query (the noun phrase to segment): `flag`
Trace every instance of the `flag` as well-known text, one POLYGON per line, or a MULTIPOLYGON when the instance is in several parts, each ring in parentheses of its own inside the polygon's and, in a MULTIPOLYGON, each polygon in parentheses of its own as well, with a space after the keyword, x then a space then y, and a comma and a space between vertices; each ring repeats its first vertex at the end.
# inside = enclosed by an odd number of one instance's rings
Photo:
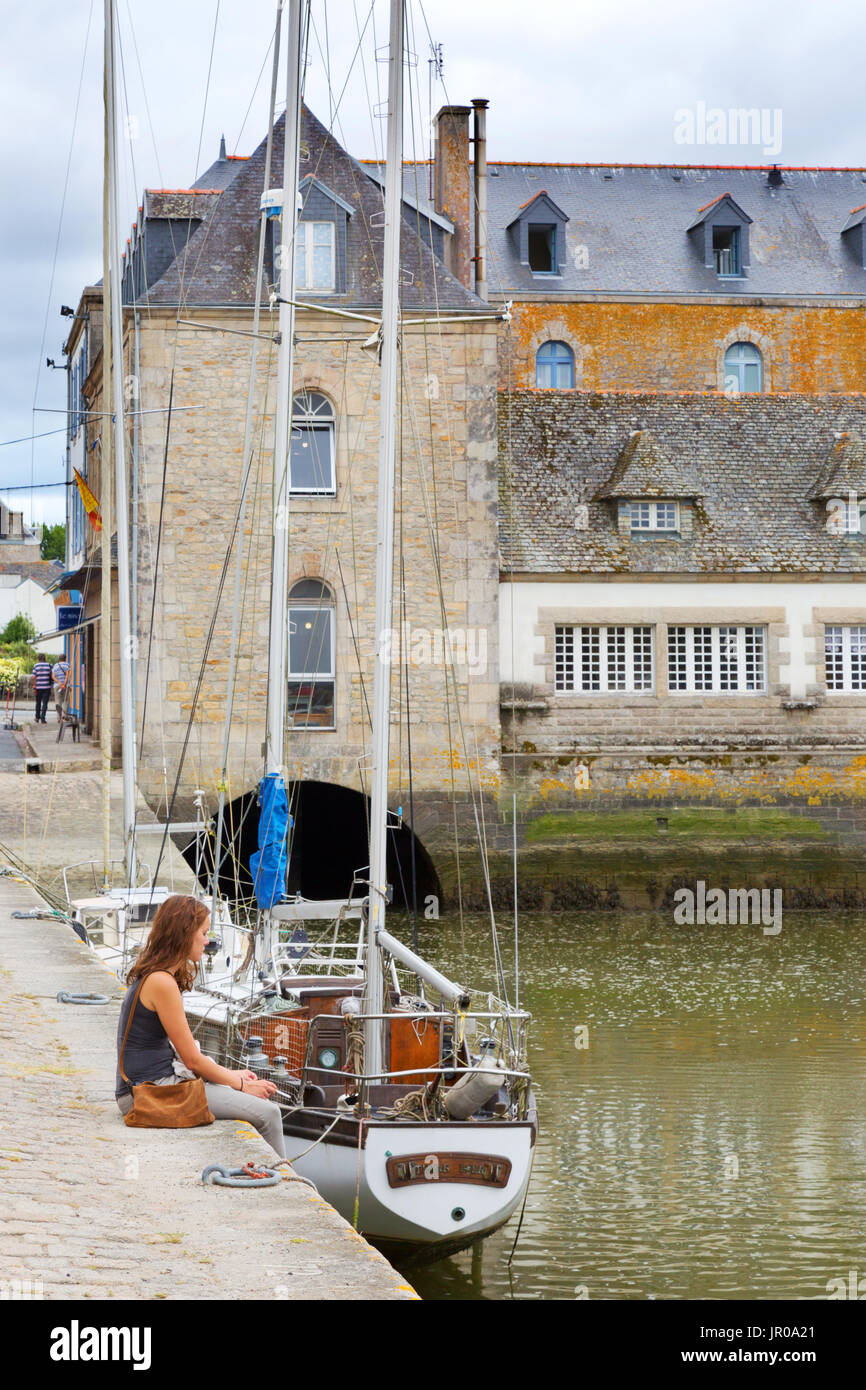
POLYGON ((74 476, 77 484, 83 505, 93 527, 97 532, 102 530, 102 522, 99 512, 99 506, 98 501, 77 469, 73 469, 74 476))

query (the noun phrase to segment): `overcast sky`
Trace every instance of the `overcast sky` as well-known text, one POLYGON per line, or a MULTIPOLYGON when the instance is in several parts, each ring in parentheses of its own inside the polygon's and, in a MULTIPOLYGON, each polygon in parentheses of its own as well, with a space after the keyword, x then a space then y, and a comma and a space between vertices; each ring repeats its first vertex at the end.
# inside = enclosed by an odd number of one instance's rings
MULTIPOLYGON (((701 7, 692 0, 610 0, 594 5, 567 0, 410 0, 415 149, 426 155, 430 38, 443 46, 443 74, 432 90, 432 108, 488 97, 489 158, 502 160, 761 164, 768 158, 760 144, 683 144, 690 118, 709 135, 713 109, 760 108, 782 149, 771 158, 793 165, 866 165, 863 67, 866 9, 859 0, 731 0, 701 7)), ((102 0, 30 1, 4 10, 0 211, 0 496, 37 522, 64 519, 63 487, 30 491, 31 483, 56 482, 64 477, 64 434, 13 445, 6 441, 62 427, 65 404, 65 374, 45 368, 46 356, 63 363, 61 304, 76 306, 83 287, 101 275, 102 90, 102 0)), ((131 226, 143 187, 186 187, 212 162, 224 132, 229 152, 248 154, 265 134, 275 0, 118 0, 125 79, 122 204, 131 226)), ((387 42, 387 0, 313 0, 314 28, 306 91, 310 106, 334 131, 356 157, 380 154, 384 123, 372 111, 387 70, 374 54, 387 42)))

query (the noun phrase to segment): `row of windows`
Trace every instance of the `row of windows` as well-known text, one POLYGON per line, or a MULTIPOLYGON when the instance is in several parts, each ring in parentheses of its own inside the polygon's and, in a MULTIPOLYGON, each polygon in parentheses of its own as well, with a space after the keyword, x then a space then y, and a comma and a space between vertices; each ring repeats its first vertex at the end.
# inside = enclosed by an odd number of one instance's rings
MULTIPOLYGON (((759 625, 669 625, 667 631, 668 691, 674 693, 737 694, 767 693, 766 627, 759 625)), ((650 626, 557 626, 555 630, 555 691, 566 693, 652 693, 655 687, 654 627, 650 626)), ((855 693, 866 690, 866 626, 826 626, 825 631, 825 666, 827 691, 855 693)))
MULTIPOLYGON (((762 358, 760 352, 752 343, 738 342, 727 348, 724 359, 724 380, 725 390, 737 394, 762 391, 762 358)), ((566 343, 559 341, 547 341, 540 346, 536 355, 536 387, 559 389, 573 389, 575 382, 574 353, 566 343)))
MULTIPOLYGON (((766 694, 766 627, 759 625, 669 625, 668 630, 668 690, 673 693, 733 694, 766 694)), ((580 626, 557 626, 555 630, 555 690, 562 693, 609 694, 652 693, 655 687, 654 627, 648 626, 580 626)), ((291 588, 289 600, 289 720, 292 727, 335 728, 335 677, 334 602, 332 592, 320 580, 304 579, 291 588)), ((825 628, 826 689, 852 693, 866 691, 866 626, 835 626, 825 628)))

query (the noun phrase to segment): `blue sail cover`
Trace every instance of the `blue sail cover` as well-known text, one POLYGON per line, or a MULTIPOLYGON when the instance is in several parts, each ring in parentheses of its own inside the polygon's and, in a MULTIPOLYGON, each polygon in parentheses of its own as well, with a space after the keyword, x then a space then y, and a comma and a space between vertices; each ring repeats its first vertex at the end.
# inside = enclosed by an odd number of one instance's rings
POLYGON ((259 850, 251 856, 250 865, 258 907, 263 910, 269 909, 284 898, 288 863, 287 842, 289 819, 287 795, 281 774, 268 774, 260 782, 260 814, 258 832, 259 850))

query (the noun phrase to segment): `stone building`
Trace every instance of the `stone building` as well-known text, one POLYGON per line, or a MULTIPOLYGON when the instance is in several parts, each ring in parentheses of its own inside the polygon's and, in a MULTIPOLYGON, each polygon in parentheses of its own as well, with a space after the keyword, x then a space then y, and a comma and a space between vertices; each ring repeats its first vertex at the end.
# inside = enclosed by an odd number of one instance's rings
MULTIPOLYGON (((244 444, 265 143, 247 160, 219 159, 189 190, 147 190, 128 248, 123 301, 135 573, 137 732, 141 745, 138 784, 155 810, 187 816, 198 788, 212 812, 221 780, 233 613, 239 616, 226 778, 232 829, 247 815, 243 860, 255 838, 256 817, 247 814, 261 772, 267 686, 272 459, 277 357, 275 305, 268 303, 280 223, 269 221, 253 405, 248 497, 241 521, 244 444), (236 599, 235 564, 240 549, 241 573, 236 599)), ((303 831, 314 817, 334 856, 348 855, 350 870, 366 864, 362 792, 368 789, 372 687, 380 369, 373 341, 381 310, 382 182, 346 153, 308 110, 302 131, 291 494, 288 508, 290 664, 286 775, 302 790, 296 806, 296 865, 304 862, 303 831), (344 847, 350 809, 354 840, 344 847)), ((453 224, 407 195, 401 250, 402 315, 393 655, 392 804, 409 817, 408 753, 411 742, 415 828, 426 843, 451 800, 497 785, 499 747, 496 405, 497 325, 487 306, 446 269, 438 253, 453 224)), ((87 290, 67 347, 73 362, 88 354, 76 378, 88 412, 102 409, 98 290, 87 290)), ((86 615, 99 611, 98 538, 79 518, 70 531, 82 546, 66 582, 86 587, 86 615)), ((99 415, 85 413, 80 449, 90 489, 101 496, 99 415)), ((283 119, 276 127, 270 184, 282 184, 283 119)), ((98 623, 91 624, 93 661, 99 649, 98 623)), ((317 882, 301 875, 303 890, 316 895, 317 882)))
MULTIPOLYGON (((439 865, 446 861, 452 796, 459 802, 458 829, 475 829, 470 793, 484 790, 491 813, 514 777, 524 807, 585 793, 810 796, 817 787, 861 795, 866 667, 865 559, 859 500, 865 493, 866 170, 489 163, 472 159, 471 107, 447 106, 437 115, 435 159, 404 168, 403 310, 394 653, 407 658, 409 677, 395 664, 391 805, 408 816, 410 742, 414 828, 439 865)), ((253 398, 249 502, 238 524, 265 145, 248 159, 219 158, 191 188, 146 190, 127 253, 124 312, 130 428, 140 784, 154 808, 187 815, 198 787, 212 810, 220 782, 232 619, 237 610, 239 643, 226 778, 235 832, 248 814, 260 771, 266 689, 271 458, 276 361, 275 310, 264 297, 253 398), (242 533, 239 599, 235 602, 235 529, 242 533)), ((348 864, 363 865, 363 834, 346 830, 365 792, 372 663, 379 368, 370 344, 381 308, 382 168, 353 159, 309 112, 304 113, 289 577, 290 685, 287 773, 298 789, 295 863, 304 864, 304 826, 330 826, 348 864)), ((86 290, 67 346, 72 364, 72 457, 100 494, 99 415, 101 358, 98 287, 86 290)), ((98 662, 97 538, 72 515, 70 575, 84 578, 92 660, 98 662)), ((265 281, 272 281, 279 224, 269 223, 265 281)), ((271 185, 281 184, 282 123, 277 125, 271 185)), ((308 870, 298 880, 310 894, 334 890, 308 870)))
POLYGON ((571 792, 576 781, 597 790, 764 792, 813 787, 829 773, 840 785, 866 752, 866 560, 857 499, 866 495, 866 397, 625 394, 529 391, 501 394, 500 433, 503 468, 501 628, 504 748, 532 785, 571 792))
MULTIPOLYGON (((511 307, 499 333, 499 417, 501 570, 500 633, 504 769, 515 772, 525 802, 594 790, 653 795, 668 789, 710 795, 863 789, 865 682, 860 667, 866 632, 864 536, 861 532, 866 384, 866 170, 564 164, 489 162, 486 171, 487 224, 480 228, 490 302, 511 307)), ((463 228, 469 263, 479 250, 474 208, 481 170, 473 160, 469 107, 451 107, 438 118, 449 170, 434 177, 463 228)))

